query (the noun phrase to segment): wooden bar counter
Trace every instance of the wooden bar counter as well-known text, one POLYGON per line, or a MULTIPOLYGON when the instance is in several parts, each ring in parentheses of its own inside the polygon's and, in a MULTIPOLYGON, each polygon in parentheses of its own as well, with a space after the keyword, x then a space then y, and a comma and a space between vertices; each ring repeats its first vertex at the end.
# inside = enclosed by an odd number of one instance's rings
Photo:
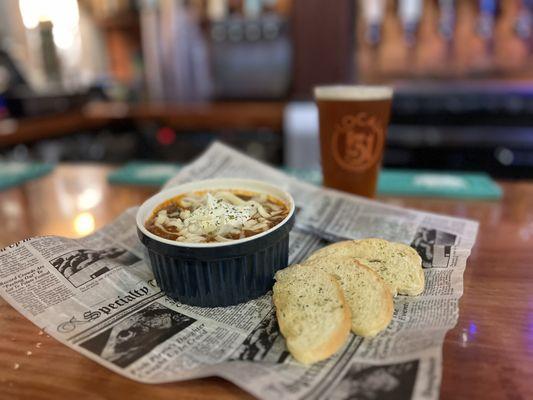
MULTIPOLYGON (((388 197, 380 199, 396 205, 480 220, 480 231, 464 275, 464 294, 460 302, 460 313, 458 325, 447 334, 443 349, 444 366, 441 389, 441 399, 503 399, 524 400, 533 398, 533 181, 501 182, 505 196, 499 201, 479 201, 388 197)), ((250 396, 232 384, 216 377, 179 383, 159 385, 140 384, 117 375, 47 336, 0 298, 0 399, 143 399, 242 399, 250 396)), ((98 165, 60 165, 52 174, 19 187, 0 192, 0 247, 30 236, 49 234, 77 237, 85 235, 109 222, 127 208, 139 204, 156 190, 147 188, 109 185, 105 179, 112 168, 98 165)))

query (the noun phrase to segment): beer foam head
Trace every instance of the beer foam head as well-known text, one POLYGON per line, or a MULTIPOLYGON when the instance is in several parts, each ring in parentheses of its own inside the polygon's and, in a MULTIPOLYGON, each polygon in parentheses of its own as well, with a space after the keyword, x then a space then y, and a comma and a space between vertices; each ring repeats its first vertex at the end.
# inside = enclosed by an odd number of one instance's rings
POLYGON ((336 86, 318 86, 314 88, 314 95, 316 100, 356 100, 360 101, 369 100, 383 100, 391 98, 393 93, 393 88, 386 86, 341 85, 336 86))

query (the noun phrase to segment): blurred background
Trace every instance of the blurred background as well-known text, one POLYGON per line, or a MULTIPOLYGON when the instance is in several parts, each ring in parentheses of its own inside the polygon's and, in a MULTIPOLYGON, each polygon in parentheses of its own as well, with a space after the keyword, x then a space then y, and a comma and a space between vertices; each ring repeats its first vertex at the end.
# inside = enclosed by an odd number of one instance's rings
POLYGON ((443 170, 484 171, 497 178, 533 177, 533 0, 168 0, 4 0, 0 2, 0 160, 57 162, 64 161, 89 161, 121 164, 131 160, 188 162, 215 140, 223 141, 271 164, 310 170, 319 167, 316 109, 312 101, 312 86, 327 83, 392 84, 396 89, 384 163, 386 167, 443 170))

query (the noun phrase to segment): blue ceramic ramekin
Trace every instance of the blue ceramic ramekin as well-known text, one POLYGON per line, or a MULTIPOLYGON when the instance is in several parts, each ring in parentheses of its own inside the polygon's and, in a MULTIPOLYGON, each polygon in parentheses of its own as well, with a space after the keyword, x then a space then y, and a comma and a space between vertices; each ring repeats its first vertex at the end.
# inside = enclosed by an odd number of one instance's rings
POLYGON ((289 233, 294 224, 294 201, 289 193, 277 187, 261 181, 242 179, 211 179, 184 184, 158 193, 141 205, 136 216, 137 229, 140 240, 147 248, 150 263, 159 287, 169 296, 185 304, 210 307, 233 305, 259 297, 269 291, 273 285, 273 278, 276 271, 286 267, 288 263, 288 255, 289 233), (273 195, 287 204, 289 212, 286 218, 276 226, 264 232, 247 238, 219 243, 190 243, 178 242, 162 238, 148 231, 144 225, 155 208, 165 201, 181 194, 196 191, 218 189, 239 189, 273 195))

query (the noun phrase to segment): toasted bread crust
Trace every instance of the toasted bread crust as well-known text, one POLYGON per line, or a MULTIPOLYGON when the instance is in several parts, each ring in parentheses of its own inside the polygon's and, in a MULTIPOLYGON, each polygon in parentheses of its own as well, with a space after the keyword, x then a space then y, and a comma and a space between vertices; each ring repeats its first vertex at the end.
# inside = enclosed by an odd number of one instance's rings
POLYGON ((421 259, 417 252, 412 248, 404 244, 392 242, 376 238, 342 241, 330 245, 316 251, 305 262, 316 260, 323 257, 329 257, 333 255, 343 255, 353 257, 375 271, 382 277, 394 296, 400 294, 414 296, 421 294, 425 286, 425 281, 421 259), (396 278, 394 278, 383 272, 392 271, 396 278))
MULTIPOLYGON (((294 265, 277 273, 274 287, 273 300, 281 333, 285 337, 288 349, 296 360, 307 365, 328 358, 343 346, 350 331, 364 337, 373 337, 387 327, 392 319, 394 309, 393 296, 401 294, 414 296, 424 292, 425 280, 420 257, 415 250, 406 245, 379 239, 367 239, 338 242, 318 250, 300 265, 294 265), (342 317, 337 308, 331 309, 335 316, 324 325, 316 319, 316 314, 306 314, 304 326, 294 316, 299 315, 301 303, 294 304, 296 296, 289 290, 291 279, 297 279, 298 288, 307 287, 308 277, 314 282, 322 284, 328 279, 327 297, 317 291, 316 296, 313 291, 308 299, 311 307, 315 306, 317 312, 323 312, 324 318, 329 315, 321 303, 316 303, 316 298, 333 299, 342 309, 342 317), (319 268, 320 280, 314 280, 315 276, 303 272, 304 279, 292 273, 302 268, 319 268), (333 331, 323 328, 335 324, 333 331), (287 310, 291 310, 290 318, 283 313, 287 310), (332 285, 336 288, 337 296, 333 295, 332 285), (320 328, 313 331, 314 323, 320 328), (309 331, 315 333, 306 336, 309 331)), ((308 290, 297 292, 308 297, 308 290)))
POLYGON ((308 365, 328 358, 337 352, 345 343, 350 332, 351 326, 351 320, 350 309, 345 300, 342 289, 339 283, 332 276, 332 279, 337 287, 339 295, 342 299, 344 313, 342 322, 331 336, 325 344, 300 352, 296 349, 292 348, 291 341, 287 338, 287 347, 295 359, 301 363, 308 365))
POLYGON ((358 272, 364 274, 363 278, 372 282, 372 289, 376 294, 377 300, 376 304, 369 302, 365 303, 365 307, 369 307, 365 311, 372 315, 372 318, 365 318, 361 321, 360 316, 351 301, 363 300, 361 297, 354 299, 347 295, 348 292, 353 292, 359 295, 364 296, 364 294, 356 288, 349 289, 350 282, 344 282, 343 276, 338 276, 344 290, 346 300, 351 310, 351 328, 352 332, 360 336, 367 337, 373 337, 386 328, 390 322, 392 318, 394 307, 392 294, 383 279, 374 271, 359 261, 348 256, 338 255, 332 255, 327 257, 317 258, 309 261, 305 260, 303 264, 312 267, 319 268, 332 274, 336 274, 338 266, 343 264, 347 269, 351 267, 358 270, 358 272))
POLYGON ((382 293, 382 300, 384 305, 381 311, 371 325, 372 326, 365 329, 360 328, 356 329, 352 326, 352 330, 354 333, 364 337, 373 337, 375 336, 386 328, 392 320, 394 309, 393 295, 388 287, 381 277, 373 270, 368 267, 358 260, 355 260, 359 268, 364 269, 370 273, 376 281, 376 285, 379 286, 382 293))
POLYGON ((340 323, 330 335, 327 341, 318 345, 304 349, 299 348, 293 345, 295 338, 289 334, 290 330, 283 316, 283 304, 282 297, 286 294, 277 290, 276 283, 274 286, 273 301, 276 308, 276 315, 281 332, 286 339, 287 347, 292 356, 298 361, 303 364, 311 364, 328 358, 340 349, 344 344, 350 332, 351 324, 351 319, 350 308, 346 302, 342 288, 336 278, 327 273, 327 278, 331 281, 336 288, 338 297, 342 307, 343 313, 340 323))

